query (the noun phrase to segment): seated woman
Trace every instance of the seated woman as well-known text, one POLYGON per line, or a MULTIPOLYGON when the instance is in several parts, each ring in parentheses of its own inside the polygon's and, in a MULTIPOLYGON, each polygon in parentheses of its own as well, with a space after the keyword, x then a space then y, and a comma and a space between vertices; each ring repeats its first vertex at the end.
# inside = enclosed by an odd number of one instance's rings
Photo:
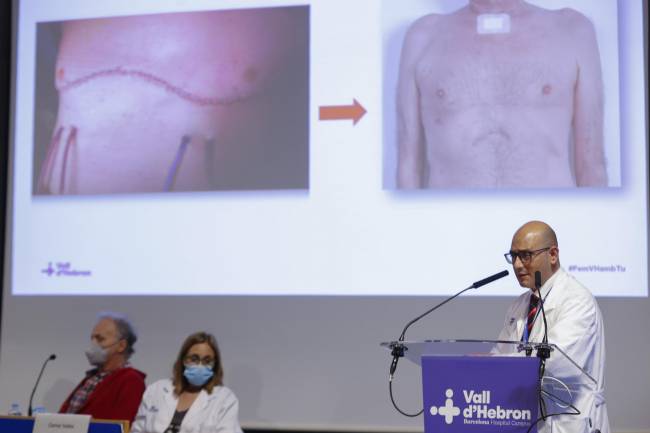
POLYGON ((147 387, 131 431, 133 433, 170 433, 218 431, 224 433, 242 433, 238 418, 238 400, 232 391, 222 385, 223 373, 218 347, 215 338, 206 332, 198 332, 187 337, 181 348, 173 368, 173 378, 160 380, 147 387))

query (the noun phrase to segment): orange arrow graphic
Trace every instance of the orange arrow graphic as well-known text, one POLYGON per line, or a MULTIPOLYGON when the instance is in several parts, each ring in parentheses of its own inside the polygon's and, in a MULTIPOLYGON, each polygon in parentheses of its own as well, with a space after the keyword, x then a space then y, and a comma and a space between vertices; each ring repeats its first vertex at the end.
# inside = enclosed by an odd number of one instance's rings
POLYGON ((353 125, 356 125, 359 120, 365 115, 366 111, 364 107, 355 99, 353 99, 353 105, 331 106, 323 106, 319 107, 319 120, 345 120, 349 119, 353 120, 353 125))

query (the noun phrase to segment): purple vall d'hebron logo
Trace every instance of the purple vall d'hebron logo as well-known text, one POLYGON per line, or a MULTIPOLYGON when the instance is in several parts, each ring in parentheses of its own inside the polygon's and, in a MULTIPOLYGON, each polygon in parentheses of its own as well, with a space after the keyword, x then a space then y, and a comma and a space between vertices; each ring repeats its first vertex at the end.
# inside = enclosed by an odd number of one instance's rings
POLYGON ((40 271, 48 277, 90 277, 93 273, 89 270, 85 270, 75 269, 70 262, 57 262, 53 264, 52 262, 48 262, 48 266, 40 271))
MULTIPOLYGON (((422 363, 423 385, 426 433, 466 433, 470 432, 483 433, 526 433, 537 418, 537 394, 539 358, 481 356, 423 356, 422 363)), ((534 425, 530 431, 536 432, 534 425)))

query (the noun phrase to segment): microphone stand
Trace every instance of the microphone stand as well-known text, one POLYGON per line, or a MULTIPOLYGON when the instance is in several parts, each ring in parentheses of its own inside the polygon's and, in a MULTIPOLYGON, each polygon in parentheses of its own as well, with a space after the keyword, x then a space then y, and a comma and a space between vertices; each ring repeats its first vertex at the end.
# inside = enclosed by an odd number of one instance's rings
POLYGON ((419 316, 408 322, 402 331, 397 342, 396 341, 391 350, 391 354, 393 357, 389 372, 389 394, 393 405, 398 412, 407 417, 416 417, 423 413, 423 409, 416 413, 409 413, 405 412, 399 408, 394 400, 392 390, 392 383, 394 375, 399 359, 404 356, 405 351, 409 349, 403 344, 406 331, 411 325, 465 292, 469 290, 477 288, 474 283, 473 285, 466 288, 451 297, 436 305, 419 316))
POLYGON ((475 289, 474 284, 466 288, 449 298, 440 303, 408 322, 402 331, 397 341, 393 346, 391 352, 393 359, 390 367, 389 376, 389 380, 392 381, 397 365, 399 358, 403 357, 404 353, 407 349, 402 343, 405 338, 405 334, 407 330, 411 325, 427 315, 431 313, 468 290, 475 289))
POLYGON ((408 322, 403 329, 397 341, 392 342, 391 355, 393 357, 389 371, 389 392, 392 403, 396 410, 403 415, 410 417, 416 417, 422 413, 423 409, 414 414, 410 414, 403 411, 397 406, 392 394, 392 383, 399 359, 404 356, 405 351, 409 349, 403 343, 407 329, 413 324, 421 319, 467 291, 473 289, 477 289, 482 286, 504 277, 510 273, 505 270, 475 282, 470 286, 462 290, 426 311, 420 315, 408 322))
MULTIPOLYGON (((546 405, 543 399, 543 392, 542 385, 545 369, 545 362, 550 356, 553 349, 548 342, 548 327, 544 307, 544 301, 540 290, 542 285, 541 280, 541 275, 540 271, 536 271, 534 276, 535 278, 535 288, 540 299, 541 311, 544 323, 544 334, 542 343, 536 345, 537 355, 540 359, 539 384, 539 404, 541 416, 530 426, 527 433, 531 430, 534 425, 541 421, 545 421, 549 417, 560 415, 580 415, 581 411, 575 406, 568 402, 564 402, 576 412, 546 413, 546 405)), ((552 397, 553 395, 547 392, 548 395, 552 397)))
POLYGON ((539 300, 544 326, 544 335, 541 343, 535 346, 537 353, 537 357, 540 358, 539 381, 539 403, 541 419, 546 419, 546 406, 542 394, 543 393, 542 384, 545 371, 545 363, 548 358, 550 358, 552 348, 548 343, 548 326, 544 308, 544 300, 541 291, 541 272, 536 270, 534 275, 535 281, 535 287, 539 300))
POLYGON ((56 359, 56 355, 55 354, 51 354, 44 362, 41 369, 35 384, 32 390, 29 401, 28 410, 28 416, 32 416, 33 410, 32 411, 33 398, 38 385, 40 381, 42 375, 44 371, 45 367, 50 360, 52 360, 56 359))
POLYGON ((547 321, 545 313, 544 304, 544 300, 541 293, 541 272, 536 270, 535 275, 535 287, 537 294, 539 298, 541 313, 543 319, 544 327, 544 334, 542 342, 534 347, 537 349, 537 355, 542 361, 542 363, 549 358, 552 350, 552 348, 548 343, 548 328, 547 321))

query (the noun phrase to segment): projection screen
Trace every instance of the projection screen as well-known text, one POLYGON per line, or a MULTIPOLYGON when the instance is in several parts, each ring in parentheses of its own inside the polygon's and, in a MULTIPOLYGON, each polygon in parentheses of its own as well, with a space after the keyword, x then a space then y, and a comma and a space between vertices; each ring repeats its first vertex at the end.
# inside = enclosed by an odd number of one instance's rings
MULTIPOLYGON (((377 343, 396 337, 405 322, 439 300, 484 277, 510 267, 504 260, 514 230, 528 220, 545 220, 558 232, 563 266, 599 297, 608 328, 608 395, 622 397, 630 390, 641 399, 650 383, 626 375, 650 357, 646 348, 636 360, 609 355, 624 348, 625 323, 631 310, 648 308, 648 158, 643 3, 625 0, 526 0, 539 16, 564 30, 541 36, 509 16, 456 28, 453 21, 467 6, 467 0, 300 0, 153 0, 94 2, 79 0, 14 0, 13 79, 0 369, 0 410, 15 400, 23 402, 40 364, 49 353, 58 353, 36 399, 54 411, 87 367, 82 353, 97 312, 114 309, 129 314, 141 334, 133 363, 148 373, 147 383, 166 376, 182 338, 199 328, 215 332, 223 350, 227 383, 240 398, 242 424, 249 428, 327 429, 387 431, 420 430, 420 421, 403 419, 391 408, 386 389, 387 357, 377 343), (418 47, 411 36, 431 22, 426 48, 418 47), (463 41, 488 37, 492 42, 482 51, 463 41), (409 165, 408 151, 414 142, 419 150, 416 165, 409 165), (513 33, 515 45, 500 42, 513 33)), ((455 302, 410 335, 414 338, 496 336, 508 301, 522 290, 510 276, 455 302)), ((397 396, 407 408, 420 405, 418 369, 403 365, 397 396)), ((650 428, 645 409, 632 403, 609 414, 624 429, 650 428)))

